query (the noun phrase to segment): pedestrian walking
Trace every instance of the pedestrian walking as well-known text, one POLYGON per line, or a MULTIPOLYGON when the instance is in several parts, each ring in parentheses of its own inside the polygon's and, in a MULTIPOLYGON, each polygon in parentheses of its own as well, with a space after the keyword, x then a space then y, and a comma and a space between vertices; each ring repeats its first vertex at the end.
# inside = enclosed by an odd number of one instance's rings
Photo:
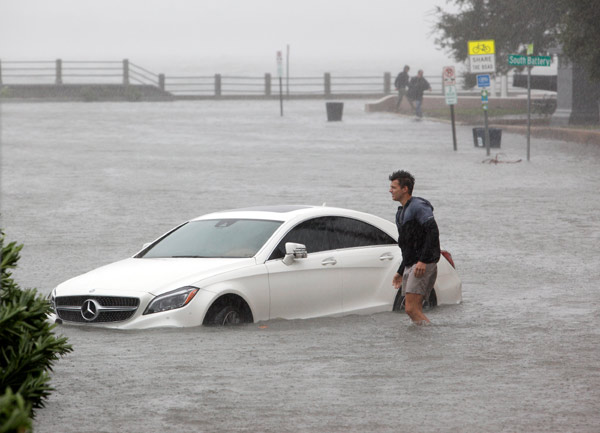
MULTIPOLYGON (((401 103, 405 95, 406 95, 407 87, 409 83, 409 77, 408 73, 410 69, 409 65, 405 65, 403 71, 398 74, 396 78, 394 83, 395 87, 398 92, 398 95, 396 107, 396 111, 399 111, 401 103)), ((407 99, 413 110, 415 110, 411 100, 407 99)))
POLYGON ((399 170, 388 176, 391 183, 389 191, 394 201, 400 202, 396 216, 396 222, 398 229, 398 244, 402 253, 402 261, 397 272, 393 278, 392 284, 397 289, 401 289, 405 302, 404 307, 407 314, 415 324, 420 325, 428 324, 429 320, 423 312, 423 300, 428 300, 437 277, 437 263, 440 257, 439 230, 433 214, 433 207, 430 202, 423 198, 412 196, 415 179, 408 171, 399 170))
POLYGON ((419 70, 416 77, 411 78, 408 86, 407 97, 410 101, 415 101, 415 110, 417 118, 422 118, 422 103, 424 91, 429 90, 430 92, 431 88, 430 85, 423 75, 423 70, 419 70))

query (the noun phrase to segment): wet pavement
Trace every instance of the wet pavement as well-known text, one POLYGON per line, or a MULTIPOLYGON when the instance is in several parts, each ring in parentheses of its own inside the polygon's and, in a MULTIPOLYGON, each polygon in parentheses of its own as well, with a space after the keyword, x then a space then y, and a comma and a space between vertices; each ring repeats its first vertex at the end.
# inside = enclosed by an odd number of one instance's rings
POLYGON ((134 254, 143 245, 184 220, 215 210, 266 204, 323 204, 351 208, 392 219, 397 205, 389 199, 387 175, 398 167, 412 171, 417 180, 415 194, 433 202, 444 248, 451 250, 463 281, 463 304, 436 308, 428 314, 434 325, 414 328, 403 314, 391 313, 310 320, 265 322, 232 329, 193 328, 124 332, 61 326, 58 330, 74 345, 74 352, 57 362, 52 382, 56 390, 35 420, 35 432, 159 432, 168 431, 326 432, 405 431, 428 432, 594 432, 600 423, 599 290, 600 194, 600 146, 532 138, 530 163, 526 161, 526 137, 504 132, 497 164, 484 163, 486 150, 474 148, 471 127, 458 126, 458 151, 453 151, 450 125, 426 120, 419 122, 388 113, 364 113, 364 101, 345 101, 343 122, 327 122, 324 101, 294 101, 284 104, 285 116, 280 118, 278 101, 213 101, 188 103, 2 104, 1 218, 8 239, 26 244, 15 277, 21 285, 48 293, 61 281, 96 267, 134 254))

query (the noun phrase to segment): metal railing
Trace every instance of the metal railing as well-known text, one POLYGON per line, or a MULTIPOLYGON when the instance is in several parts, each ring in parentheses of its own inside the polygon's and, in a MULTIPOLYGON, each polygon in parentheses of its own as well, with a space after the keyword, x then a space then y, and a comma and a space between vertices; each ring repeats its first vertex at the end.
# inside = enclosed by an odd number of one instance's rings
POLYGON ((164 76, 161 74, 157 74, 146 69, 140 66, 130 62, 128 62, 129 68, 128 75, 130 82, 133 81, 139 84, 144 85, 150 85, 163 88, 164 91, 164 76))
POLYGON ((69 61, 58 59, 54 61, 0 61, 0 84, 6 85, 17 84, 53 84, 57 85, 68 84, 136 84, 159 86, 160 80, 158 75, 140 66, 130 62, 126 59, 121 61, 69 61))
MULTIPOLYGON (((176 97, 208 98, 215 97, 273 97, 278 95, 280 90, 280 79, 268 73, 263 76, 238 76, 221 74, 197 76, 167 76, 155 73, 126 59, 119 61, 69 61, 58 59, 53 61, 0 61, 0 85, 42 84, 47 85, 83 84, 92 85, 103 84, 142 85, 153 86, 176 97)), ((302 76, 282 77, 282 91, 285 96, 299 97, 362 96, 381 96, 395 93, 393 86, 393 76, 388 72, 381 75, 355 76, 333 76, 329 73, 325 73, 321 76, 302 76)), ((443 95, 442 77, 441 76, 426 76, 432 88, 431 95, 443 95)), ((511 93, 522 93, 522 89, 516 88, 509 84, 508 88, 511 93)), ((476 88, 471 91, 460 91, 464 93, 477 95, 480 90, 476 88)), ((456 86, 462 90, 462 83, 460 78, 456 86)))
MULTIPOLYGON (((234 96, 255 95, 269 96, 278 95, 280 90, 278 77, 274 77, 270 74, 266 74, 262 77, 234 76, 216 74, 212 76, 165 76, 164 90, 174 95, 217 96, 234 96)), ((282 92, 287 96, 294 96, 354 94, 361 95, 385 94, 390 93, 389 79, 386 80, 386 76, 352 77, 337 76, 333 77, 328 72, 320 77, 291 77, 282 80, 282 92)))
POLYGON ((54 61, 2 61, 0 64, 0 84, 6 84, 14 82, 20 84, 24 84, 28 82, 46 82, 50 80, 57 79, 60 75, 59 63, 54 61))

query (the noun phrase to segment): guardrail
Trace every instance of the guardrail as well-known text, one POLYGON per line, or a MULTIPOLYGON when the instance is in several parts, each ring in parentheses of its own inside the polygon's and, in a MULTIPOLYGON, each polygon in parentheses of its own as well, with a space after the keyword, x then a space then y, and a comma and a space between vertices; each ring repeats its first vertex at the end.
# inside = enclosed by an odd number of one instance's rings
POLYGON ((53 61, 0 61, 0 84, 4 85, 17 84, 53 84, 58 85, 67 84, 112 84, 117 83, 125 85, 135 83, 139 84, 159 86, 159 75, 131 62, 127 59, 120 61, 65 61, 61 59, 53 61))
MULTIPOLYGON (((105 84, 138 85, 151 85, 178 98, 259 97, 274 97, 280 93, 280 79, 268 73, 263 76, 233 76, 220 74, 199 76, 167 76, 150 71, 125 59, 121 61, 69 61, 58 59, 53 61, 0 61, 0 86, 42 84, 47 85, 86 84, 90 85, 105 84)), ((381 96, 395 93, 393 86, 393 76, 388 72, 378 76, 333 76, 329 73, 325 73, 321 76, 299 76, 283 77, 281 81, 281 90, 285 96, 296 97, 327 97, 339 95, 350 96, 381 96)), ((441 95, 443 91, 441 76, 426 76, 432 88, 431 94, 441 95)), ((509 85, 507 90, 513 93, 522 93, 523 89, 515 88, 509 85)), ((473 90, 460 92, 475 95, 479 94, 479 88, 473 90)), ((458 87, 463 88, 459 78, 458 87)))
MULTIPOLYGON (((254 95, 271 96, 278 95, 280 91, 279 78, 267 73, 263 77, 235 76, 216 74, 212 76, 169 76, 164 78, 164 90, 174 95, 219 96, 254 95)), ((391 90, 391 81, 389 73, 379 76, 358 76, 354 77, 342 76, 333 77, 329 72, 320 77, 291 77, 282 79, 281 90, 285 96, 330 96, 338 94, 364 94, 368 95, 379 94, 389 94, 391 90)))

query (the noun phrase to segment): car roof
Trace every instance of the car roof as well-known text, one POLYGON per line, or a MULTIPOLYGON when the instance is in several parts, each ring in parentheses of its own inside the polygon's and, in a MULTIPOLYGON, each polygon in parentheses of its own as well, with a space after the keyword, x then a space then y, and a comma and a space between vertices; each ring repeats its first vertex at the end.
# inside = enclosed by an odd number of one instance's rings
POLYGON ((197 217, 193 220, 225 218, 260 219, 279 221, 289 221, 304 217, 312 217, 327 216, 331 215, 353 217, 365 219, 379 218, 372 215, 353 210, 333 207, 321 206, 299 205, 272 205, 226 210, 212 213, 197 217))

